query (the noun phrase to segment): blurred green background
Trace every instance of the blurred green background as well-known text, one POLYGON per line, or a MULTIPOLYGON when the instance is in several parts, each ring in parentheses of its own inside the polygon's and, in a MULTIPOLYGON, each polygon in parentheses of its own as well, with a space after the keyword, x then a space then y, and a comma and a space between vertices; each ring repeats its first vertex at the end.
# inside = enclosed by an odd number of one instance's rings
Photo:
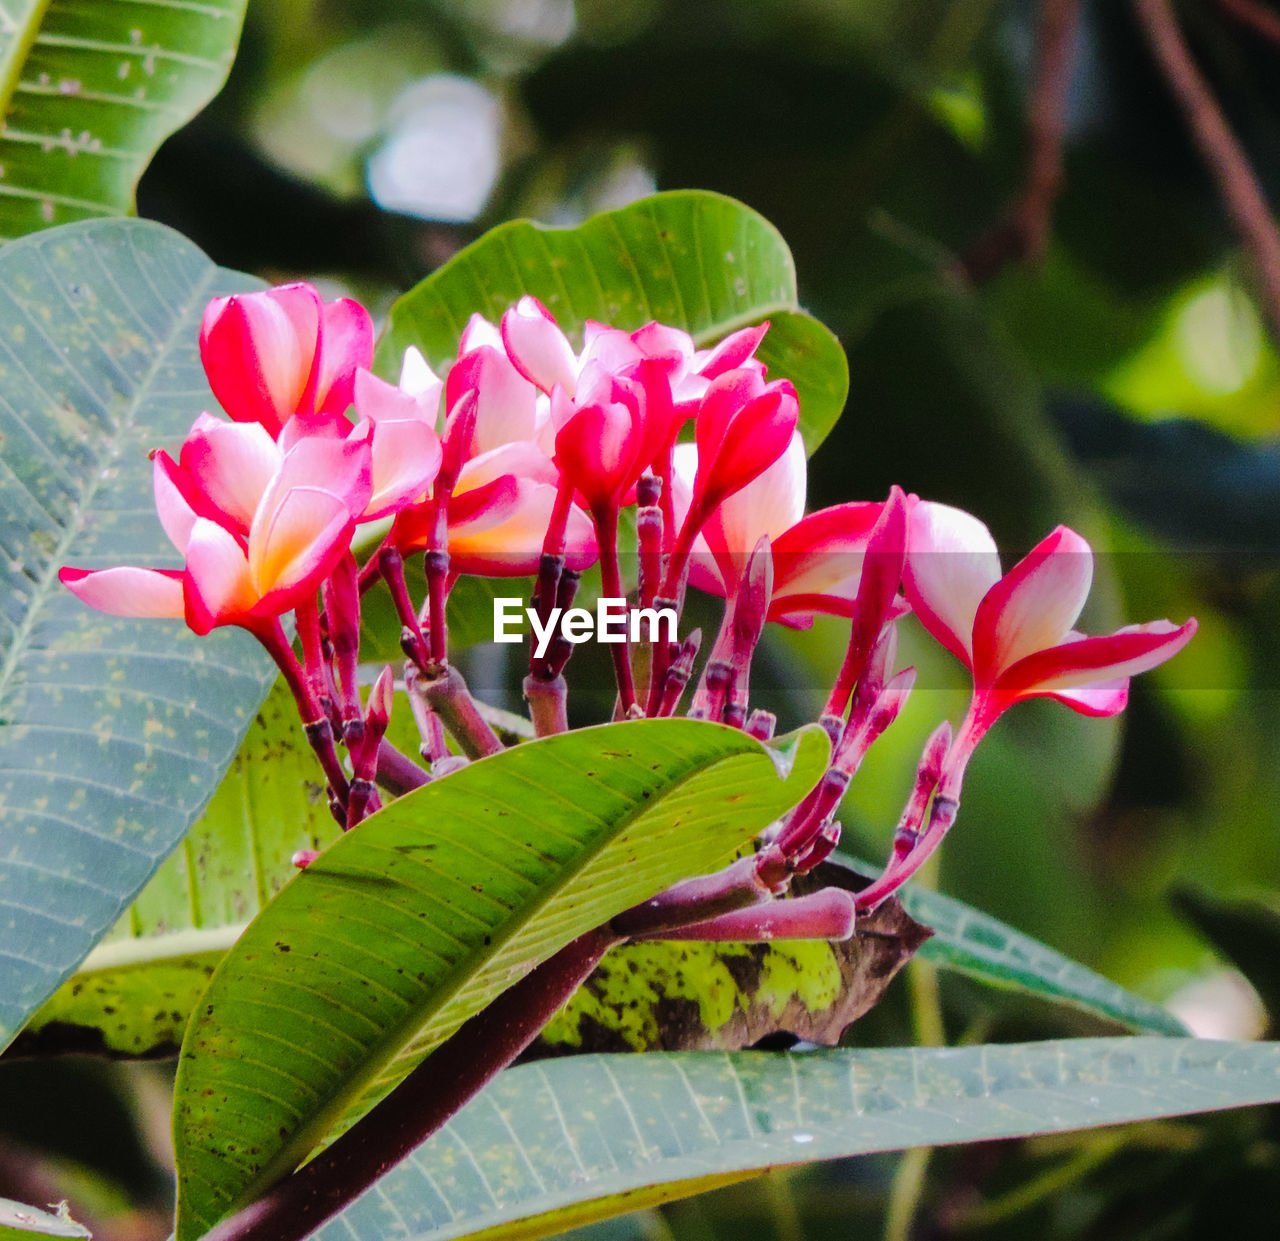
MULTIPOLYGON (((1196 614, 1201 634, 1177 661, 1135 683, 1129 711, 1118 721, 1085 720, 1054 704, 1026 704, 1004 719, 976 758, 937 884, 1145 994, 1168 1002, 1201 1033, 1252 1038, 1280 1016, 1263 1003, 1280 993, 1279 695, 1280 355, 1254 296, 1249 262, 1127 3, 1083 3, 1069 53, 1063 178, 1043 254, 1030 261, 998 230, 1024 186, 1030 151, 1028 116, 1046 11, 1074 6, 998 0, 252 0, 240 55, 223 95, 162 149, 139 189, 139 212, 180 228, 220 263, 357 294, 377 312, 486 228, 517 215, 565 225, 659 189, 702 187, 735 195, 773 220, 794 249, 803 303, 841 336, 853 379, 847 414, 811 465, 810 506, 884 495, 891 482, 982 515, 1011 562, 1061 520, 1083 531, 1100 552, 1088 628, 1196 614)), ((922 1159, 887 1157, 775 1177, 593 1231, 626 1238, 1017 1237, 1273 1237, 1280 1200, 1280 1147, 1274 1117, 1257 1112, 1038 1143, 1005 1143, 922 1159)), ((165 1236, 164 1068, 79 1065, 12 1074, 0 1123, 0 1194, 40 1202, 81 1190, 105 1238, 165 1236), (94 1120, 71 1136, 49 1122, 60 1097, 94 1120), (137 1142, 102 1138, 129 1111, 137 1142)), ((1280 47, 1224 0, 1190 0, 1176 7, 1184 33, 1267 194, 1280 194, 1280 47)), ((1083 1022, 916 968, 849 1037, 861 1043, 1098 1032, 1083 1022)), ((852 852, 883 855, 922 741, 940 717, 964 709, 961 671, 908 621, 903 661, 921 665, 920 690, 857 781, 844 812, 852 852)), ((783 720, 809 716, 842 651, 839 627, 774 641, 765 669, 783 720)))

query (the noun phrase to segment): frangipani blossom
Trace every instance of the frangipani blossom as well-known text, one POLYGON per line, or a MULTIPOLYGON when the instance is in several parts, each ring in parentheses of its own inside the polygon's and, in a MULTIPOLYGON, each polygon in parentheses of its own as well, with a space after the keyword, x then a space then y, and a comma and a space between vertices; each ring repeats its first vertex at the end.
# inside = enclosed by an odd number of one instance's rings
MULTIPOLYGON (((234 511, 219 512, 220 486, 235 473, 223 460, 191 474, 162 453, 154 454, 154 483, 163 526, 186 561, 183 571, 124 567, 102 570, 61 569, 59 578, 76 596, 97 609, 123 616, 182 617, 198 635, 222 625, 238 625, 258 631, 313 593, 349 548, 356 521, 370 498, 371 471, 367 438, 308 438, 281 454, 276 468, 264 477, 260 470, 261 492, 247 522, 243 520, 246 491, 231 491, 234 511)), ((188 457, 199 462, 221 449, 260 465, 251 433, 230 437, 201 434, 188 457)))
POLYGON ((349 298, 325 303, 311 284, 295 283, 259 292, 214 299, 205 310, 200 331, 201 358, 211 387, 224 409, 235 422, 259 422, 274 437, 294 415, 341 413, 351 404, 355 369, 372 365, 372 324, 367 310, 349 298))
POLYGON ((911 513, 908 554, 904 583, 907 598, 927 630, 967 665, 974 677, 973 727, 983 731, 1013 702, 1036 696, 1053 697, 1085 715, 1114 715, 1126 706, 1129 677, 1158 665, 1177 653, 1197 630, 1194 618, 1179 626, 1164 620, 1124 628, 1108 636, 1088 637, 1072 629, 1090 592, 1093 564, 1092 550, 1082 537, 1061 525, 1002 577, 995 544, 986 526, 971 515, 941 503, 919 502, 911 513))
MULTIPOLYGON (((690 577, 691 584, 721 597, 731 598, 749 554, 763 535, 770 539, 774 591, 766 619, 797 628, 808 627, 816 613, 852 617, 857 610, 867 544, 886 507, 879 502, 849 502, 804 516, 806 461, 803 440, 795 432, 784 454, 757 478, 721 502, 706 523, 696 544, 690 577)), ((684 498, 696 469, 696 446, 682 443, 676 449, 677 495, 684 498)), ((904 549, 905 531, 896 539, 899 557, 904 549)), ((876 628, 888 617, 882 614, 876 628)))
POLYGON ((436 428, 443 385, 415 347, 406 350, 398 386, 387 383, 361 367, 356 373, 354 383, 354 403, 360 418, 371 423, 372 494, 362 520, 371 520, 391 515, 424 495, 438 474, 442 461, 442 447, 436 428))

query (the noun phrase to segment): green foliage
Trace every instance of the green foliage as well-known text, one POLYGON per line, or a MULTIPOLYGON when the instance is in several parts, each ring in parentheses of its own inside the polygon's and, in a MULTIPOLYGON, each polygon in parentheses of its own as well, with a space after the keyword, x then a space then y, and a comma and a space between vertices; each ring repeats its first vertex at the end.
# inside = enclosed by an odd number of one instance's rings
POLYGON ((297 1164, 335 1128, 358 1117, 466 1020, 532 967, 578 936, 683 877, 713 869, 794 802, 820 777, 827 751, 824 733, 811 727, 768 751, 736 730, 691 720, 648 720, 585 729, 533 742, 480 761, 402 798, 336 842, 267 907, 221 965, 183 1042, 175 1109, 180 1239, 193 1238, 297 1164))
POLYGON ((171 230, 137 221, 102 221, 53 229, 0 250, 0 442, 4 465, 0 504, 6 554, 0 564, 0 832, 0 916, 4 985, 0 989, 0 1047, 4 1046, 117 919, 203 807, 232 757, 270 680, 254 644, 227 633, 199 643, 177 622, 140 622, 105 616, 83 606, 56 582, 59 564, 172 566, 175 557, 150 506, 149 449, 179 439, 210 397, 198 359, 199 316, 210 297, 255 286, 250 278, 219 269, 171 230))
POLYGON ((699 1178, 749 1173, 784 1164, 902 1148, 1047 1133, 1280 1100, 1280 1044, 1213 1043, 1195 1040, 1118 1038, 971 1047, 838 1050, 786 1055, 752 1052, 582 1057, 522 1066, 507 1072, 366 1196, 317 1234, 320 1240, 403 1241, 460 1237, 531 1238, 643 1205, 646 1187, 666 1185, 673 1195, 697 1191, 699 1178))
POLYGON ((30 1241, 33 1236, 64 1238, 90 1238, 89 1231, 74 1221, 63 1203, 54 1214, 5 1199, 0 1199, 0 1241, 30 1241))
POLYGON ((83 1050, 133 1056, 177 1053, 190 1014, 218 963, 248 923, 296 871, 289 860, 296 849, 324 847, 340 834, 323 796, 318 765, 300 730, 294 700, 282 682, 278 682, 259 710, 234 761, 203 814, 122 917, 80 968, 35 1016, 19 1038, 24 1053, 83 1050))
POLYGON ((130 3, 81 5, 35 0, 19 0, 7 6, 0 28, 0 112, 5 116, 0 145, 0 240, 81 219, 131 213, 137 181, 162 141, 204 106, 225 81, 239 38, 247 0, 204 0, 199 4, 179 4, 166 0, 136 0, 130 3))
POLYGON ((756 355, 769 366, 769 376, 791 378, 799 394, 802 432, 810 453, 822 442, 842 410, 848 386, 841 346, 821 323, 798 308, 794 264, 783 238, 765 219, 739 202, 706 192, 678 191, 651 197, 628 207, 598 215, 576 229, 548 229, 523 219, 493 229, 396 302, 377 354, 383 374, 397 374, 404 348, 416 344, 436 367, 456 357, 457 341, 471 314, 479 312, 494 321, 523 294, 533 294, 546 304, 566 332, 577 333, 588 318, 630 330, 655 320, 687 330, 702 347, 736 329, 768 318, 771 327, 756 355))

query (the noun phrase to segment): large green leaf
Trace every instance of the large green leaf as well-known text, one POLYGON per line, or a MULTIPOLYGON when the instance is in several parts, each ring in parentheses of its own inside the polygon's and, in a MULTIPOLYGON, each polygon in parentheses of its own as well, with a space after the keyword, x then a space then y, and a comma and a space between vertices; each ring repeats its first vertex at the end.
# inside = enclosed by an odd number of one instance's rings
POLYGON ((771 752, 736 730, 693 720, 652 720, 607 725, 532 742, 479 762, 404 797, 339 840, 266 908, 219 968, 187 1033, 180 1062, 175 1113, 179 1190, 178 1238, 192 1238, 302 1160, 334 1127, 367 1109, 439 1043, 504 989, 573 938, 682 877, 712 869, 796 800, 822 774, 827 748, 823 734, 810 727, 771 752))
POLYGON ((20 1055, 89 1050, 131 1056, 174 1054, 180 1044, 189 1016, 220 960, 248 923, 296 871, 289 860, 297 848, 323 848, 341 834, 328 809, 318 764, 302 733, 292 695, 279 681, 259 710, 232 765, 204 813, 114 927, 74 974, 30 1021, 14 1048, 20 1055))
POLYGON ((437 368, 456 357, 458 339, 471 314, 478 311, 494 321, 523 294, 531 293, 543 301, 568 333, 578 332, 588 318, 631 330, 655 320, 685 329, 703 346, 737 328, 768 319, 772 325, 758 352, 772 375, 791 378, 800 397, 801 430, 812 453, 841 414, 848 386, 847 366, 839 343, 824 326, 798 308, 793 258, 781 236, 763 217, 733 199, 704 191, 677 191, 657 195, 593 218, 575 229, 549 229, 523 219, 499 226, 460 253, 395 303, 378 351, 378 364, 385 374, 397 374, 404 348, 416 344, 437 368))
POLYGON ((8 239, 58 224, 132 212, 135 185, 160 143, 204 106, 225 81, 239 37, 247 0, 200 0, 199 4, 164 0, 132 0, 128 3, 94 3, 83 0, 13 0, 0 10, 0 237, 8 239))
POLYGON ((879 1151, 1039 1134, 1280 1101, 1280 1044, 1225 1043, 1186 1039, 1112 1038, 977 1047, 840 1050, 807 1053, 657 1053, 640 1056, 590 1056, 521 1066, 505 1073, 436 1135, 317 1235, 321 1241, 406 1241, 471 1236, 532 1238, 644 1205, 655 1187, 666 1187, 666 1198, 699 1189, 704 1178, 879 1151))
POLYGON ((223 632, 199 642, 176 622, 124 620, 92 612, 58 585, 59 565, 174 564, 176 557, 153 512, 149 449, 178 440, 211 399, 199 362, 196 333, 207 299, 253 286, 251 278, 218 269, 190 244, 162 226, 135 221, 97 221, 42 233, 0 250, 0 527, 4 553, 0 560, 0 1048, 108 930, 201 810, 233 755, 269 682, 268 662, 245 636, 223 632))

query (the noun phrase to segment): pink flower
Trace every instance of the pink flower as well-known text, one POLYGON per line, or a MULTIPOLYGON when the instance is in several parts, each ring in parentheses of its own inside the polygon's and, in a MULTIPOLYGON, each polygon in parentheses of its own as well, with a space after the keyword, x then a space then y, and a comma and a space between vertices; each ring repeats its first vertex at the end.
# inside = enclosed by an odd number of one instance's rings
POLYGON ((372 362, 372 324, 365 308, 348 298, 325 304, 312 286, 297 282, 261 292, 215 299, 206 309, 200 331, 201 358, 212 389, 226 412, 237 422, 259 422, 275 437, 292 416, 341 413, 351 404, 355 370, 372 362))
POLYGON ((417 349, 410 346, 405 353, 399 385, 392 386, 361 367, 354 375, 354 401, 359 416, 371 423, 372 496, 361 520, 372 520, 394 514, 424 495, 438 474, 442 461, 442 449, 436 426, 443 386, 417 349))
POLYGON ((904 585, 909 602, 927 630, 963 662, 974 675, 974 724, 982 731, 1015 701, 1038 696, 1053 697, 1085 715, 1115 715, 1126 706, 1129 677, 1170 659, 1190 640, 1198 625, 1192 618, 1179 627, 1166 620, 1125 627, 1108 636, 1087 637, 1072 628, 1084 605, 1092 581, 1093 553, 1084 538, 1060 525, 1003 577, 995 544, 986 526, 968 513, 939 503, 919 502, 911 514, 904 585))
POLYGON ((154 487, 162 526, 186 561, 183 571, 121 567, 103 570, 61 569, 59 579, 83 601, 100 610, 124 616, 182 617, 198 635, 232 623, 256 631, 313 594, 348 549, 357 519, 368 502, 371 489, 370 451, 366 436, 305 438, 285 452, 257 426, 229 426, 202 414, 177 463, 163 453, 154 454, 154 487))
MULTIPOLYGON (((722 597, 731 597, 748 556, 763 535, 770 538, 773 570, 773 595, 766 619, 796 627, 808 627, 815 613, 852 617, 858 609, 866 552, 887 505, 876 502, 849 502, 803 516, 806 492, 806 462, 802 438, 795 432, 784 454, 750 483, 721 502, 701 530, 691 571, 690 584, 722 597)), ((680 445, 676 452, 677 475, 686 482, 693 475, 696 451, 693 445, 680 445)), ((900 527, 895 542, 899 564, 906 540, 900 527)), ((877 602, 877 632, 890 610, 877 602)), ((897 574, 888 590, 890 604, 896 591, 897 574)))

